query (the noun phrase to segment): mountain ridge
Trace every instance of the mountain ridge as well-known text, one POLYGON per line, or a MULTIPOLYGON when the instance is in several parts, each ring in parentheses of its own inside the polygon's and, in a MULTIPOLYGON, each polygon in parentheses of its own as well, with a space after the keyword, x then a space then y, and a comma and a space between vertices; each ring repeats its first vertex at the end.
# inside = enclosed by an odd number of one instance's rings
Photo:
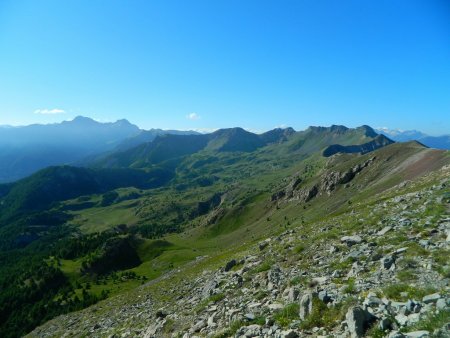
MULTIPOLYGON (((336 141, 344 141, 345 145, 368 142, 378 135, 368 126, 363 126, 356 128, 348 128, 344 126, 333 125, 329 127, 316 127, 312 126, 303 131, 297 132, 290 127, 284 129, 278 128, 259 134, 249 132, 242 128, 232 128, 220 129, 211 133, 192 136, 186 135, 182 137, 175 135, 158 136, 150 143, 145 143, 125 151, 109 155, 101 161, 94 163, 94 166, 132 166, 137 167, 159 163, 171 159, 188 155, 202 151, 214 151, 223 152, 232 151, 251 152, 269 145, 279 143, 292 143, 291 151, 303 147, 305 140, 311 143, 312 150, 317 151, 319 142, 312 141, 312 134, 319 138, 324 135, 336 141), (346 135, 351 135, 352 139, 345 142, 346 135), (295 139, 299 139, 297 146, 293 143, 295 139)), ((326 146, 328 141, 320 141, 326 146)))

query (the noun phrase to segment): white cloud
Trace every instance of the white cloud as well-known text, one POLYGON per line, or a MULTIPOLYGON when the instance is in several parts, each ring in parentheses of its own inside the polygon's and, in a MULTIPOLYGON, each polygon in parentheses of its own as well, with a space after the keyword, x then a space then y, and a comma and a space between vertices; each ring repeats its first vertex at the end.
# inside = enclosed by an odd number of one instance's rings
POLYGON ((186 118, 190 120, 199 120, 201 117, 196 113, 191 113, 187 115, 186 118))
POLYGON ((220 129, 218 128, 196 128, 198 129, 194 129, 194 131, 204 134, 206 134, 214 132, 220 129))
POLYGON ((243 129, 249 132, 256 134, 262 134, 264 131, 258 129, 243 127, 243 129))
POLYGON ((62 114, 67 113, 62 109, 54 108, 56 109, 38 109, 33 112, 36 114, 50 115, 57 114, 62 114))

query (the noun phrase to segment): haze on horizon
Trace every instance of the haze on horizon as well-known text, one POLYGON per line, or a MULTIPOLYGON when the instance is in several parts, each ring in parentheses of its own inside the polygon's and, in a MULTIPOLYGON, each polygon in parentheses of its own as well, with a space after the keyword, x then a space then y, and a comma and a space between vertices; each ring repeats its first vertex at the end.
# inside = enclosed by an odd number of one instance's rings
POLYGON ((124 118, 144 129, 150 128, 207 130, 238 126, 258 131, 271 129, 278 126, 290 126, 300 131, 310 125, 342 124, 351 127, 367 124, 371 126, 405 130, 416 129, 432 135, 448 134, 450 130, 450 22, 450 5, 443 1, 400 0, 371 2, 349 1, 285 1, 281 4, 268 1, 199 1, 129 2, 121 1, 105 2, 43 0, 38 2, 6 0, 0 3, 0 124, 20 125, 58 122, 82 115, 102 121, 113 121, 124 118))

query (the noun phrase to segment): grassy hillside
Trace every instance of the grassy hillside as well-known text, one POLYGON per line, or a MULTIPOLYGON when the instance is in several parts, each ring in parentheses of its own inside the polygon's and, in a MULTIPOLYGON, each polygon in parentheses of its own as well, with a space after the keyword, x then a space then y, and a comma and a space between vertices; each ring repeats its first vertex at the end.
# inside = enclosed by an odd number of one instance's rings
POLYGON ((103 193, 121 187, 127 187, 132 186, 143 189, 148 189, 163 185, 171 179, 173 175, 170 171, 158 168, 146 171, 129 169, 91 169, 66 166, 60 167, 50 167, 39 172, 14 184, 3 188, 9 192, 3 196, 0 207, 2 219, 7 219, 14 216, 19 212, 35 211, 49 208, 52 203, 77 197, 84 195, 96 194, 103 193))

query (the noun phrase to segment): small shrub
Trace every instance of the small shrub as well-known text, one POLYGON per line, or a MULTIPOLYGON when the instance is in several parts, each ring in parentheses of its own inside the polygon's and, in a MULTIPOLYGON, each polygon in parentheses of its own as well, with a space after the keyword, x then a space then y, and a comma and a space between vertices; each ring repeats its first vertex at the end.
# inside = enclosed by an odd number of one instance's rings
POLYGON ((397 284, 393 284, 386 287, 383 290, 384 295, 389 299, 392 299, 398 301, 405 301, 409 299, 422 299, 425 295, 433 293, 437 291, 435 288, 416 288, 410 285, 403 283, 399 283, 397 284))
POLYGON ((197 313, 201 312, 207 305, 211 302, 215 303, 225 298, 225 295, 222 293, 218 293, 220 294, 215 294, 204 300, 198 303, 194 310, 197 313))
POLYGON ((448 257, 450 257, 450 250, 443 249, 439 249, 432 253, 433 258, 439 265, 443 265, 448 264, 448 257))
POLYGON ((256 324, 261 326, 265 325, 266 319, 264 316, 259 316, 257 317, 253 320, 251 322, 252 324, 256 324))
POLYGON ((424 257, 428 256, 428 251, 416 242, 412 242, 407 245, 408 246, 408 250, 404 253, 407 258, 404 259, 411 258, 415 258, 418 256, 424 256, 424 257))
POLYGON ((166 334, 173 332, 175 323, 173 319, 167 318, 162 329, 162 332, 166 334))
POLYGON ((257 300, 261 300, 265 298, 266 296, 267 298, 268 293, 265 291, 260 290, 260 292, 259 290, 255 296, 256 301, 257 300))
POLYGON ((438 266, 436 270, 445 278, 446 278, 450 279, 450 267, 448 266, 438 266))
POLYGON ((351 266, 353 262, 353 259, 349 257, 350 258, 345 259, 344 261, 336 260, 335 261, 331 263, 331 267, 335 270, 348 270, 351 266))
POLYGON ((292 278, 289 283, 292 286, 299 285, 302 281, 301 277, 297 276, 297 277, 292 278))
POLYGON ((337 323, 343 320, 348 309, 352 305, 356 303, 355 299, 349 298, 345 301, 337 305, 330 308, 327 307, 326 304, 317 298, 313 298, 313 308, 312 312, 305 321, 302 322, 300 326, 303 329, 309 330, 315 327, 324 327, 328 330, 333 328, 337 323))
POLYGON ((404 259, 403 259, 401 263, 401 265, 405 268, 417 268, 418 265, 416 260, 414 258, 408 257, 404 259))
MULTIPOLYGON (((431 332, 437 329, 441 328, 446 324, 447 324, 450 317, 450 310, 446 309, 448 310, 443 310, 438 313, 431 313, 426 317, 413 325, 408 327, 408 331, 414 331, 425 330, 431 332)), ((404 329, 400 331, 406 331, 404 329)))
POLYGON ((226 296, 222 293, 217 293, 219 294, 215 294, 209 297, 208 300, 209 302, 213 302, 215 303, 220 301, 224 299, 225 297, 226 296))
POLYGON ((214 335, 214 338, 226 338, 234 336, 234 335, 238 329, 239 330, 243 325, 244 327, 245 323, 241 321, 234 321, 234 322, 230 324, 229 328, 226 329, 214 335))
POLYGON ((305 245, 301 244, 299 245, 298 245, 294 248, 294 252, 297 254, 299 254, 303 252, 306 248, 305 245))
POLYGON ((281 326, 283 327, 287 327, 290 323, 290 322, 299 318, 299 304, 297 303, 287 304, 283 309, 279 310, 281 311, 276 312, 274 316, 274 320, 281 326))
POLYGON ((354 278, 349 278, 347 285, 344 289, 344 292, 348 294, 354 294, 356 293, 355 280, 354 278))
POLYGON ((382 338, 386 336, 386 333, 377 326, 376 324, 372 326, 366 333, 367 336, 373 338, 382 338))
POLYGON ((266 261, 267 262, 263 262, 263 263, 254 269, 255 273, 258 273, 270 270, 270 269, 272 265, 270 262, 266 261))
POLYGON ((402 270, 397 273, 397 277, 401 282, 405 282, 409 281, 417 279, 416 278, 416 276, 413 271, 409 270, 402 270))

